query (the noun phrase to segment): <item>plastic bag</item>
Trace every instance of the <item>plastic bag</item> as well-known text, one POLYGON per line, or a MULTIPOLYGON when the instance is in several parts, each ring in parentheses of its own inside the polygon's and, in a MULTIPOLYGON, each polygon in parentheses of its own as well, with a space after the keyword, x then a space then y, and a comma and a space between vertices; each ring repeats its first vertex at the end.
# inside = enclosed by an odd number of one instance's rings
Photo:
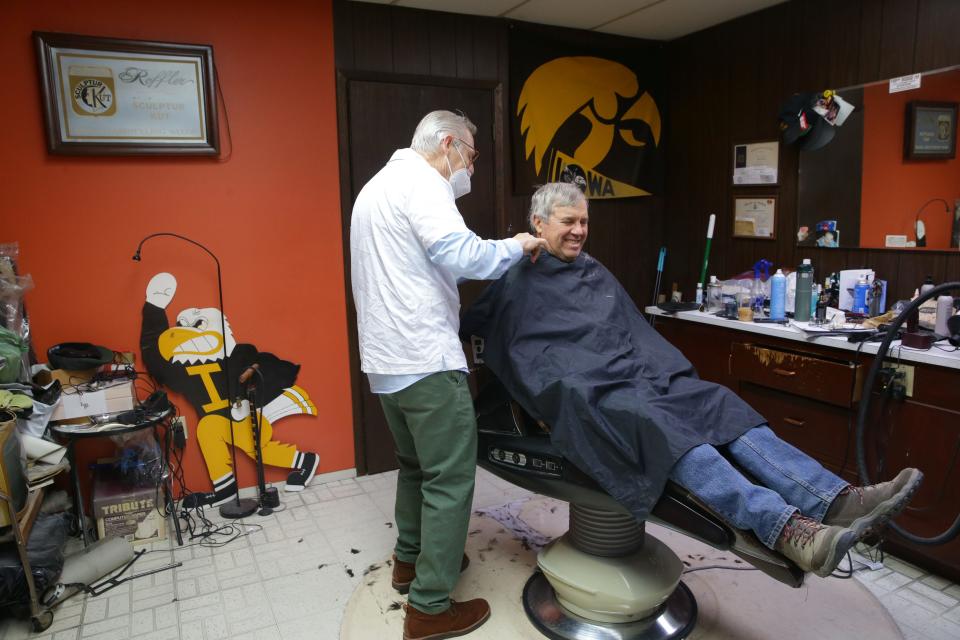
MULTIPOLYGON (((29 379, 30 362, 29 357, 30 333, 29 324, 23 303, 25 293, 35 287, 31 275, 21 276, 17 274, 17 259, 20 255, 17 243, 0 244, 0 328, 10 332, 18 339, 18 346, 21 350, 20 355, 20 367, 14 367, 18 370, 11 378, 9 369, 6 375, 0 369, 0 376, 9 381, 19 380, 26 383, 29 379)), ((8 362, 5 368, 12 367, 8 362)))
POLYGON ((158 484, 162 478, 164 464, 161 449, 153 435, 152 430, 145 429, 126 434, 111 436, 111 440, 120 448, 115 466, 119 472, 121 480, 129 486, 149 486, 158 484))
MULTIPOLYGON (((70 513, 45 514, 41 513, 37 518, 28 540, 27 551, 37 592, 41 593, 49 586, 55 583, 63 568, 64 562, 63 548, 67 539, 71 518, 70 513)), ((29 595, 24 570, 14 544, 0 545, 0 602, 6 609, 29 603, 29 595)))

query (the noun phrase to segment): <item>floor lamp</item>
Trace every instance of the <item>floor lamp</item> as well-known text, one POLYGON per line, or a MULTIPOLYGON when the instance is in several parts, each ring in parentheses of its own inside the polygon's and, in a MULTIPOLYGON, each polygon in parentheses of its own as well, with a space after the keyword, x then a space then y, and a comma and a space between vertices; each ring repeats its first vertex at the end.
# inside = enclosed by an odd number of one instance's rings
MULTIPOLYGON (((233 382, 229 366, 229 357, 226 347, 226 332, 222 290, 221 267, 218 258, 206 247, 200 243, 179 234, 168 232, 159 232, 148 235, 141 240, 132 259, 137 262, 141 262, 141 253, 143 245, 152 238, 165 236, 180 239, 198 247, 207 253, 214 261, 216 265, 219 302, 218 308, 221 315, 221 346, 224 356, 224 368, 227 379, 228 398, 233 398, 233 382)), ((258 501, 250 498, 240 499, 239 494, 239 479, 234 441, 234 420, 228 410, 228 418, 230 422, 231 448, 231 455, 236 489, 234 500, 220 506, 219 512, 222 517, 230 519, 246 518, 258 509, 258 501)))

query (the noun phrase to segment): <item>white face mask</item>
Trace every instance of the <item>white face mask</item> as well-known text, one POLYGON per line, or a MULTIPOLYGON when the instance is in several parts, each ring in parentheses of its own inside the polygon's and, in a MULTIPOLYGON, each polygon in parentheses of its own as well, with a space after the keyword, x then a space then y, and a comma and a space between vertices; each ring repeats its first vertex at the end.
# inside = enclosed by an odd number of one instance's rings
MULTIPOLYGON (((453 171, 452 166, 448 158, 447 159, 448 166, 451 171, 451 175, 449 179, 453 192, 454 198, 457 199, 470 193, 471 189, 471 175, 469 171, 466 167, 453 171)), ((466 164, 458 148, 454 147, 464 164, 466 164)))

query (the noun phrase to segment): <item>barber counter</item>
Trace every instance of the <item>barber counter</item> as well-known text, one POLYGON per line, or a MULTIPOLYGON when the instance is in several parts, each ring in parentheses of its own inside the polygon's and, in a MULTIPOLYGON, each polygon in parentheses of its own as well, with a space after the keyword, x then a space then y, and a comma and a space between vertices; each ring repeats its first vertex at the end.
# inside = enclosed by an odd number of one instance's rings
MULTIPOLYGON (((849 343, 845 337, 821 337, 811 341, 799 328, 734 321, 699 312, 683 312, 668 316, 654 306, 645 310, 654 316, 656 329, 689 359, 702 378, 729 386, 765 417, 777 435, 819 460, 823 465, 854 484, 858 484, 855 435, 859 403, 868 391, 862 387, 880 343, 849 343)), ((960 510, 960 352, 908 350, 895 343, 889 351, 885 369, 872 390, 871 412, 866 430, 866 456, 874 481, 888 479, 905 466, 919 467, 925 475, 925 481, 908 509, 896 522, 907 530, 927 538, 948 529, 960 510)), ((885 550, 956 582, 960 580, 960 538, 941 546, 916 546, 889 532, 885 550)))

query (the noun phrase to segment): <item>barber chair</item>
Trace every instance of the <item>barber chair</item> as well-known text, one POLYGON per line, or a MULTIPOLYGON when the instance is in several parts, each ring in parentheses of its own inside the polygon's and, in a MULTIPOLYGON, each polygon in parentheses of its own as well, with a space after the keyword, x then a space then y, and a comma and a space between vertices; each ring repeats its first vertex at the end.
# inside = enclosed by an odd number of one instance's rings
MULTIPOLYGON (((645 531, 644 522, 639 522, 595 482, 561 455, 549 439, 549 427, 536 422, 518 405, 490 372, 483 370, 476 404, 479 431, 478 464, 493 474, 526 489, 570 503, 569 530, 538 553, 538 569, 525 585, 522 602, 529 619, 540 632, 554 640, 662 640, 686 637, 696 625, 697 607, 693 593, 679 580, 685 565, 666 545, 645 531)), ((649 516, 655 522, 737 556, 777 580, 792 587, 800 587, 805 573, 783 556, 765 547, 752 532, 735 529, 679 485, 670 482, 649 516)))

